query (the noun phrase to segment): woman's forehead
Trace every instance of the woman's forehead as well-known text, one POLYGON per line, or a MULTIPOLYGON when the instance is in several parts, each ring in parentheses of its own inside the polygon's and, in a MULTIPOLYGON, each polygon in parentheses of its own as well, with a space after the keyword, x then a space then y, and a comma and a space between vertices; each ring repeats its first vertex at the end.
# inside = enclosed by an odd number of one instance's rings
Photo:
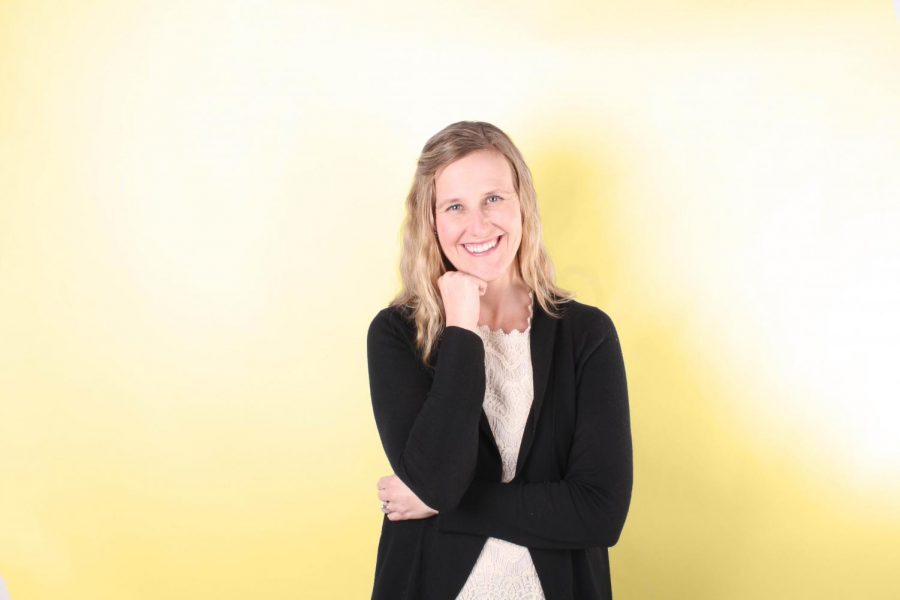
POLYGON ((505 157, 497 151, 478 151, 469 154, 445 166, 435 177, 436 202, 442 203, 448 200, 460 200, 466 197, 480 197, 485 194, 499 192, 514 193, 512 171, 505 157))

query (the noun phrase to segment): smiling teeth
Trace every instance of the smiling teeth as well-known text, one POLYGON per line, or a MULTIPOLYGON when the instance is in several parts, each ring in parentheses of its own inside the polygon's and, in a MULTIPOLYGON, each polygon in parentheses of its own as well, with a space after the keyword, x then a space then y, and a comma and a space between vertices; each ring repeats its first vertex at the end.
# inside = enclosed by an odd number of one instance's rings
POLYGON ((497 244, 498 240, 494 239, 493 241, 486 243, 478 245, 468 245, 464 244, 464 247, 471 252, 476 253, 481 253, 492 248, 497 244))

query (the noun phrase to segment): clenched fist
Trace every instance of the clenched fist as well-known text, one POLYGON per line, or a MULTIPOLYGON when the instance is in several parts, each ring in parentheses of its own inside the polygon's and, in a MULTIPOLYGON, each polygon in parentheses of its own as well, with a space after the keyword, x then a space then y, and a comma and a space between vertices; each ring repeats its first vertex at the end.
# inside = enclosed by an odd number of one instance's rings
POLYGON ((487 282, 470 274, 460 271, 447 271, 438 279, 438 283, 444 307, 446 319, 446 326, 457 326, 476 331, 480 312, 480 298, 485 292, 487 288, 487 282))

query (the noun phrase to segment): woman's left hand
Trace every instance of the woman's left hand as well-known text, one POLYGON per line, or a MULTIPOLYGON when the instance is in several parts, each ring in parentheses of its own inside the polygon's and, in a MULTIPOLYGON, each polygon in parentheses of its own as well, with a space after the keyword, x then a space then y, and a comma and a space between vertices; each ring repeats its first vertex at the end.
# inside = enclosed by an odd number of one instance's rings
POLYGON ((428 518, 439 513, 425 504, 395 475, 379 478, 377 486, 379 499, 387 506, 383 510, 390 521, 408 520, 428 518))

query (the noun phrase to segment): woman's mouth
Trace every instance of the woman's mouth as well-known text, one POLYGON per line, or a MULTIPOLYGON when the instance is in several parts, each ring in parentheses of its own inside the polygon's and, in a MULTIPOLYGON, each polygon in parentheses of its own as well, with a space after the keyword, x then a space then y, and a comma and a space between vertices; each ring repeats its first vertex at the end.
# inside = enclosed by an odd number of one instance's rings
POLYGON ((461 244, 471 256, 480 257, 486 256, 493 253, 493 252, 499 245, 499 241, 503 236, 502 234, 492 241, 479 244, 461 244))

